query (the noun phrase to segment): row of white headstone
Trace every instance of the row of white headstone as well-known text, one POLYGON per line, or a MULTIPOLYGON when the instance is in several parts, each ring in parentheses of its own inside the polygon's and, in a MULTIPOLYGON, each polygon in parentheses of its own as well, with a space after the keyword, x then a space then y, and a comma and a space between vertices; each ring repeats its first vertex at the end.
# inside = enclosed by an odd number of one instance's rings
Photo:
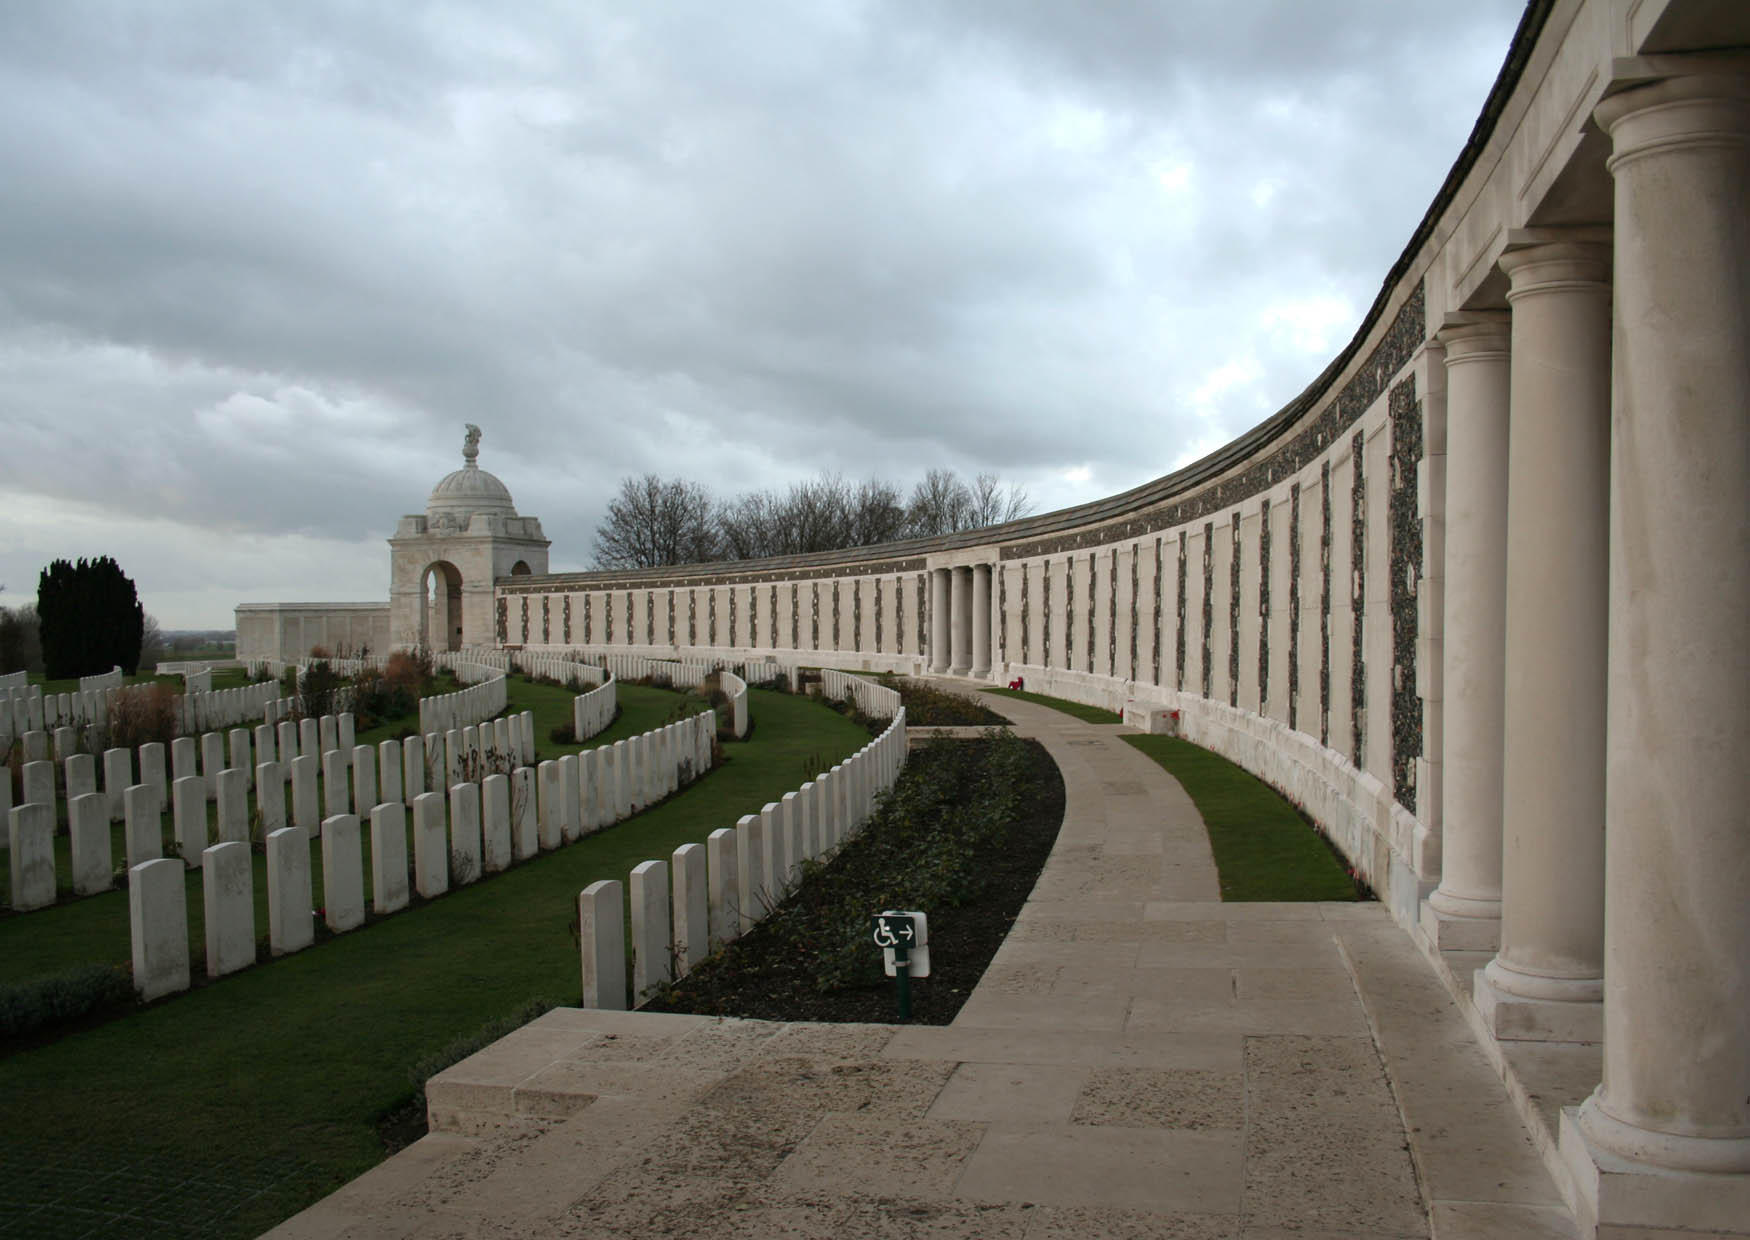
MULTIPOLYGON (((407 809, 398 788, 384 788, 385 800, 363 809, 375 791, 362 780, 354 785, 355 807, 326 814, 319 823, 325 923, 334 934, 354 929, 366 920, 360 824, 369 822, 373 912, 382 916, 407 906, 410 888, 426 900, 613 824, 677 791, 709 768, 716 723, 709 712, 645 734, 531 768, 527 764, 412 796, 413 853, 411 885, 406 844, 407 809)), ((201 866, 208 975, 216 977, 254 963, 256 953, 253 880, 246 821, 237 835, 238 817, 221 815, 220 842, 207 845, 203 804, 197 833, 178 834, 182 859, 158 857, 159 823, 144 787, 127 795, 153 830, 138 843, 152 854, 135 861, 134 816, 129 813, 129 908, 135 988, 147 1000, 188 988, 190 969, 184 869, 201 866)), ((311 827, 265 824, 269 948, 274 956, 302 950, 315 940, 310 859, 311 827)), ((39 839, 53 826, 44 806, 30 805, 14 817, 24 836, 39 839)), ((335 791, 344 797, 345 769, 338 750, 324 756, 329 810, 336 810, 335 791)), ((107 843, 99 796, 88 793, 77 817, 97 820, 107 843)), ((395 757, 420 756, 411 737, 399 755, 379 749, 385 782, 395 757)), ((370 770, 372 749, 360 745, 354 752, 354 772, 370 770)), ((258 786, 274 787, 276 762, 258 766, 258 786)), ((235 784, 241 804, 240 772, 222 771, 221 784, 235 784)))
POLYGON ((850 699, 862 713, 873 718, 892 718, 901 707, 901 698, 897 691, 861 676, 832 669, 821 669, 822 695, 838 700, 850 699))
POLYGON ((479 723, 492 718, 504 710, 508 699, 508 679, 505 673, 493 669, 491 677, 452 693, 422 698, 419 705, 421 732, 443 731, 479 723))
POLYGON ((614 879, 594 882, 579 894, 583 1006, 619 1010, 627 1008, 626 898, 630 892, 632 1005, 644 1002, 654 989, 687 972, 713 948, 741 936, 783 900, 799 879, 803 860, 820 860, 830 855, 866 822, 879 795, 891 788, 906 758, 906 723, 902 707, 882 735, 828 772, 729 828, 714 830, 703 845, 691 842, 675 850, 670 861, 648 860, 633 868, 625 885, 614 879))
MULTIPOLYGON (((38 686, 5 690, 0 701, 0 748, 10 747, 14 740, 23 740, 28 747, 31 732, 52 732, 64 727, 83 729, 106 727, 128 695, 151 692, 151 686, 139 685, 83 693, 43 694, 38 686)), ((291 713, 294 701, 279 697, 279 686, 271 681, 229 689, 185 692, 176 698, 176 731, 189 735, 208 729, 234 726, 260 719, 272 724, 291 713)))
MULTIPOLYGON (((198 755, 194 738, 179 738, 170 746, 171 768, 167 787, 164 745, 152 742, 135 752, 117 748, 105 752, 101 793, 94 758, 76 753, 66 757, 64 783, 75 894, 88 895, 110 888, 112 856, 108 823, 125 822, 129 866, 158 856, 162 812, 173 810, 174 836, 187 863, 194 866, 206 841, 206 805, 214 802, 220 839, 251 839, 251 792, 263 834, 286 824, 285 790, 290 784, 293 825, 314 831, 322 817, 352 810, 362 817, 381 800, 400 800, 409 806, 420 793, 531 762, 534 754, 533 714, 525 712, 472 728, 368 746, 354 745, 354 720, 351 714, 282 722, 274 729, 261 724, 252 735, 244 729, 202 735, 198 755), (74 806, 89 793, 98 797, 75 822, 74 806)), ((13 861, 10 897, 14 911, 29 911, 55 902, 54 873, 38 873, 37 853, 47 848, 52 859, 52 830, 58 816, 55 763, 41 761, 24 764, 21 806, 42 805, 51 831, 47 841, 6 831, 13 861)), ((0 781, 0 822, 6 821, 11 791, 9 781, 0 781)))

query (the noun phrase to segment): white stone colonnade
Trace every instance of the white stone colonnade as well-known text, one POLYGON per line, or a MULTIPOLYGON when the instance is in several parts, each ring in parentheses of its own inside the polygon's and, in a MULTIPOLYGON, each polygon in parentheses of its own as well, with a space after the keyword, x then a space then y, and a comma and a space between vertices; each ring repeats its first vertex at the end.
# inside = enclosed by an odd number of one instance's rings
POLYGON ((986 562, 935 567, 930 570, 929 604, 931 609, 928 667, 933 674, 988 679, 991 673, 993 613, 992 602, 993 565, 986 562))

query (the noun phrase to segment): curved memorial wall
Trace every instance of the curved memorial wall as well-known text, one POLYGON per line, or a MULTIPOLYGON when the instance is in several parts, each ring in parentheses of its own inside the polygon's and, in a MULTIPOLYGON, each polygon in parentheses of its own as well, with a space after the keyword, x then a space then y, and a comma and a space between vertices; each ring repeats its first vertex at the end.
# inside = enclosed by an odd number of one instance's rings
POLYGON ((1750 667, 1742 632, 1750 601, 1750 295, 1750 20, 1743 6, 1671 0, 1533 0, 1471 138, 1347 349, 1282 411, 1205 461, 1108 500, 967 534, 809 557, 644 571, 499 577, 494 594, 496 640, 519 648, 608 647, 659 658, 788 661, 1006 682, 1116 709, 1131 701, 1178 710, 1186 735, 1268 779, 1305 807, 1428 950, 1480 952, 1472 1014, 1496 1043, 1603 1044, 1604 1084, 1541 1140, 1586 1227, 1692 1227, 1738 1236, 1750 1209, 1750 847, 1736 744, 1750 732, 1750 667))

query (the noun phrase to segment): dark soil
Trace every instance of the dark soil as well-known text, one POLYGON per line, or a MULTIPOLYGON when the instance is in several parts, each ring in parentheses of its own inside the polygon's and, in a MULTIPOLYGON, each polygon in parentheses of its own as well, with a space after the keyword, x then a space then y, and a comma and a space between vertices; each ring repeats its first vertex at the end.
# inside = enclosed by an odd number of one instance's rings
POLYGON ((1011 927, 1053 846, 1063 817, 1065 798, 1062 776, 1042 745, 1005 735, 999 739, 943 740, 914 751, 895 793, 826 868, 812 869, 791 897, 756 927, 644 1006, 645 1010, 782 1020, 891 1023, 897 1016, 895 982, 880 977, 880 952, 870 937, 869 917, 887 907, 920 908, 928 914, 932 976, 912 982, 913 1022, 945 1025, 957 1014, 1011 927), (984 775, 967 771, 967 758, 999 766, 1007 804, 1002 823, 975 823, 962 830, 958 819, 977 817, 955 803, 984 775), (907 899, 908 876, 888 872, 909 846, 913 858, 947 856, 961 877, 945 887, 939 875, 914 874, 908 890, 949 890, 951 898, 913 904, 907 899), (823 977, 859 973, 849 984, 823 989, 823 977), (920 821, 928 802, 937 821, 920 821), (950 761, 945 746, 960 752, 950 761))

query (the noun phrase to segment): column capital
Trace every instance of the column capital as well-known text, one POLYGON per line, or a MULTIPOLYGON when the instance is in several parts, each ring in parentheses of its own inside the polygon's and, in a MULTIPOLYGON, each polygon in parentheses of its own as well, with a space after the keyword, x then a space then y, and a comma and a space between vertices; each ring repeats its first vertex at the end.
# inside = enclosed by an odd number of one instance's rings
POLYGON ((1565 292, 1608 290, 1611 276, 1611 240, 1609 230, 1587 228, 1571 230, 1515 230, 1497 264, 1510 280, 1509 300, 1510 304, 1528 296, 1565 292))
POLYGON ((1475 311, 1449 314, 1433 337, 1445 349, 1445 362, 1448 367, 1474 361, 1498 361, 1506 359, 1510 354, 1511 316, 1508 311, 1475 311))
POLYGON ((1614 174, 1620 165, 1643 157, 1687 149, 1750 144, 1750 55, 1732 53, 1632 58, 1615 62, 1616 79, 1594 111, 1594 118, 1612 139, 1614 151, 1606 165, 1614 174))

